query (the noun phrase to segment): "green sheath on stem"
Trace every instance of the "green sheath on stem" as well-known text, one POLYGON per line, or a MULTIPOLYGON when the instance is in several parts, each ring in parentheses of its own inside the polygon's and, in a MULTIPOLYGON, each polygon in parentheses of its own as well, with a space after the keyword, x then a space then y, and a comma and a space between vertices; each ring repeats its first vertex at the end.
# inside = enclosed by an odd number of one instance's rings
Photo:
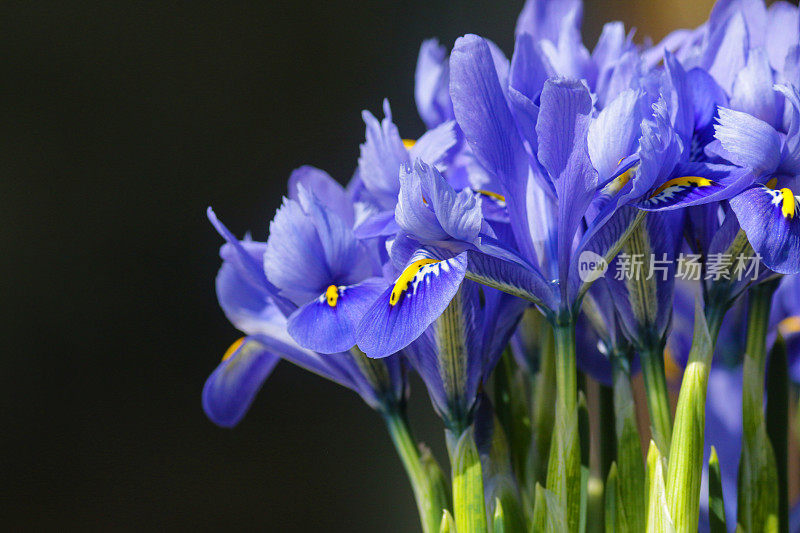
POLYGON ((616 356, 612 359, 613 371, 614 401, 617 442, 617 498, 616 506, 618 515, 617 530, 621 532, 636 532, 645 530, 647 497, 645 486, 645 467, 642 458, 640 438, 636 421, 635 405, 629 376, 620 357, 616 356))
MULTIPOLYGON (((666 497, 669 514, 678 533, 695 533, 698 527, 699 517, 700 482, 702 473, 705 418, 705 406, 708 377, 714 347, 712 339, 716 337, 724 310, 711 309, 709 314, 714 318, 713 327, 715 331, 712 336, 698 300, 695 307, 695 325, 692 345, 680 392, 670 450, 666 481, 666 497)), ((653 491, 651 486, 651 507, 653 491)))
POLYGON ((483 482, 480 457, 473 436, 473 429, 471 425, 457 440, 451 450, 451 460, 453 483, 453 499, 456 528, 459 533, 487 533, 488 528, 485 505, 483 482))

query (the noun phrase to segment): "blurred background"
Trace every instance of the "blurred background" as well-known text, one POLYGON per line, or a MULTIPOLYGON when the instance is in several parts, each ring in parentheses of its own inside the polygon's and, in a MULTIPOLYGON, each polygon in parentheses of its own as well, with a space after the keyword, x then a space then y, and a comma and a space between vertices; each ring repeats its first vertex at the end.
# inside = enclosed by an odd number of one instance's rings
MULTIPOLYGON (((389 97, 402 135, 413 139, 424 131, 413 104, 413 75, 419 43, 435 35, 449 48, 457 36, 473 31, 493 40, 511 57, 515 19, 523 3, 423 1, 218 3, 214 2, 3 2, 0 6, 0 46, 4 63, 0 95, 0 233, 5 256, 0 262, 3 363, 0 372, 0 520, 9 529, 166 530, 265 529, 275 531, 416 531, 418 527, 412 495, 381 421, 355 394, 284 363, 268 381, 244 422, 233 431, 218 429, 205 418, 200 405, 201 385, 237 335, 217 306, 213 287, 221 241, 204 216, 209 204, 238 236, 249 230, 262 241, 293 167, 315 164, 345 182, 353 172, 364 133, 360 110, 379 111, 382 98, 389 97)), ((709 12, 710 0, 647 2, 587 2, 584 18, 585 39, 591 49, 605 20, 619 19, 657 40, 673 28, 697 26, 709 12)), ((412 416, 416 433, 442 455, 440 426, 419 383, 413 383, 412 416)))

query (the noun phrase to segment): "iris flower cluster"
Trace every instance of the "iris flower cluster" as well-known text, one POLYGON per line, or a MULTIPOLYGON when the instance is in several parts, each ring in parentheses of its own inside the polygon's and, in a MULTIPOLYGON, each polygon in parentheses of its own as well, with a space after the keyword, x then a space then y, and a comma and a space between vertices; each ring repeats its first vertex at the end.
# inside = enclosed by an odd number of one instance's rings
POLYGON ((778 1, 767 8, 761 0, 719 0, 703 26, 672 32, 661 43, 637 42, 619 21, 606 24, 593 50, 581 38, 582 3, 578 0, 528 0, 519 16, 511 60, 493 42, 473 34, 458 38, 450 51, 433 39, 421 44, 415 77, 415 100, 427 133, 413 141, 400 134, 385 100, 382 119, 364 110, 366 132, 354 175, 344 187, 322 170, 304 165, 290 175, 287 194, 270 225, 267 242, 236 238, 209 209, 209 218, 225 241, 216 287, 221 308, 245 337, 233 344, 203 389, 203 408, 212 421, 227 428, 238 424, 280 358, 350 388, 383 417, 408 474, 424 532, 623 531, 785 531, 800 525, 789 496, 789 443, 800 422, 793 420, 800 381, 800 97, 800 19, 797 6, 778 1), (449 476, 411 434, 406 409, 411 371, 418 374, 443 425, 450 461, 449 476), (648 420, 640 428, 636 407, 648 420), (644 392, 635 392, 641 372, 644 392))

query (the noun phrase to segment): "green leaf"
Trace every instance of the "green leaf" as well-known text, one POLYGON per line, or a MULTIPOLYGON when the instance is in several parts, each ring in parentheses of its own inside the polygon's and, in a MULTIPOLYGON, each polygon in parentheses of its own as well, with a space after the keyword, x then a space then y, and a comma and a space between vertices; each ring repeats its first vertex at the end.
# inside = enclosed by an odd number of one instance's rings
POLYGON ((727 533, 727 529, 721 476, 719 462, 715 447, 711 446, 709 465, 709 502, 708 500, 710 527, 711 533, 727 533))
POLYGON ((693 341, 684 375, 679 397, 670 449, 666 488, 669 514, 674 522, 675 530, 681 533, 694 533, 698 530, 699 513, 700 487, 703 463, 705 416, 705 407, 708 377, 713 351, 713 345, 704 314, 697 299, 695 307, 695 321, 693 341))
POLYGON ((486 533, 488 529, 485 505, 481 461, 474 440, 474 432, 471 426, 458 439, 451 457, 453 477, 453 501, 456 526, 458 533, 486 533))
POLYGON ((668 507, 663 472, 664 474, 664 460, 655 444, 651 439, 647 457, 648 471, 648 503, 646 533, 672 533, 676 531, 668 507))
POLYGON ((443 512, 441 522, 440 521, 439 533, 456 533, 456 527, 455 522, 451 513, 446 509, 443 512))

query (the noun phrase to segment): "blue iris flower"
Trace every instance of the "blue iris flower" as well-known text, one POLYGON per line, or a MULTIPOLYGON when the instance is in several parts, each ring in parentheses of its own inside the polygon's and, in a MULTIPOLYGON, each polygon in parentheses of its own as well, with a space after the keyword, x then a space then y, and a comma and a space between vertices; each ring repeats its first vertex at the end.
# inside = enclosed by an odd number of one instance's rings
POLYGON ((279 360, 284 359, 355 391, 375 410, 395 408, 405 396, 405 370, 399 356, 373 362, 352 346, 359 308, 369 304, 382 287, 372 275, 377 268, 361 243, 355 240, 347 220, 352 222, 353 208, 344 190, 324 172, 304 166, 294 173, 290 182, 290 194, 273 223, 268 243, 236 239, 209 208, 209 218, 226 241, 220 252, 223 261, 216 282, 218 300, 229 320, 246 336, 231 347, 208 379, 203 391, 203 407, 210 419, 220 426, 233 427, 243 418, 263 383, 279 360), (329 191, 324 204, 306 188, 312 184, 316 191, 329 191), (323 349, 321 353, 308 345, 323 349))

